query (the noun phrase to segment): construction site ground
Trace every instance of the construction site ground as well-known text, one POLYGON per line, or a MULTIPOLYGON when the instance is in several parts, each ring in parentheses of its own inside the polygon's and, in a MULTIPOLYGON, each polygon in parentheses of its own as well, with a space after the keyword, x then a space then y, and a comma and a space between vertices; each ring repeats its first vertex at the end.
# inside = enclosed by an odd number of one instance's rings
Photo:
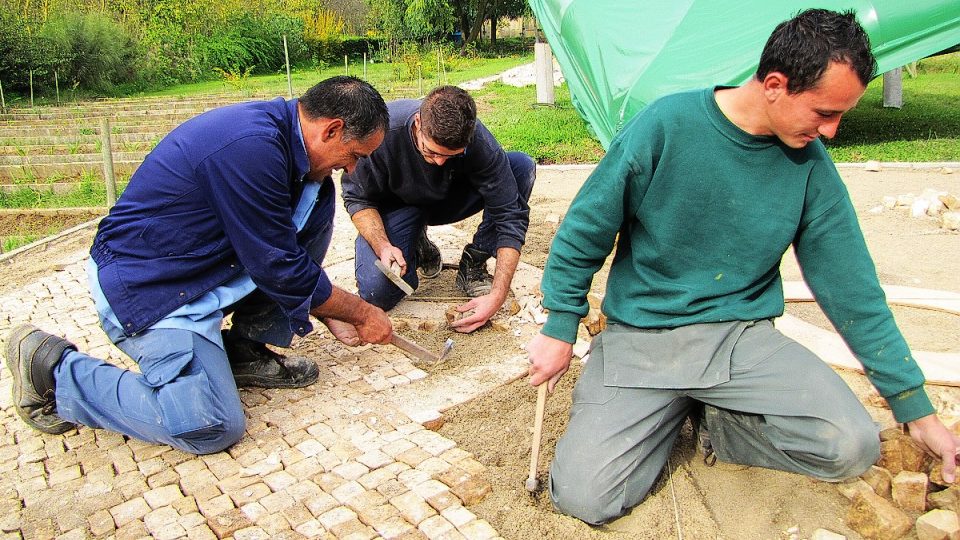
MULTIPOLYGON (((624 518, 597 529, 553 512, 544 488, 553 447, 565 424, 579 361, 548 399, 540 466, 540 491, 525 491, 536 391, 524 380, 528 364, 521 347, 538 329, 542 316, 534 299, 553 233, 590 167, 540 167, 531 203, 531 227, 512 294, 522 311, 466 336, 445 327, 444 312, 461 301, 448 269, 391 312, 400 333, 435 351, 449 337, 456 342, 451 356, 439 366, 418 364, 391 346, 344 347, 318 324, 318 331, 294 343, 292 353, 312 357, 322 368, 318 383, 300 390, 241 389, 248 420, 246 437, 228 451, 200 457, 84 427, 57 436, 35 433, 15 415, 10 399, 12 377, 4 367, 0 382, 0 538, 424 538, 791 538, 806 538, 819 527, 859 539, 843 522, 849 502, 830 484, 787 473, 721 464, 708 468, 694 452, 689 432, 682 433, 660 482, 647 501, 624 518)), ((916 218, 897 210, 875 210, 883 197, 934 189, 960 193, 960 174, 946 169, 886 168, 879 172, 841 168, 883 283, 960 293, 960 235, 940 228, 934 218, 916 218)), ((89 222, 51 240, 25 248, 0 261, 0 341, 14 325, 29 322, 69 338, 84 351, 135 370, 133 363, 109 343, 99 327, 87 289, 84 265, 95 226, 89 222)), ((894 312, 910 344, 919 351, 959 353, 960 317, 940 311, 895 307, 894 312)), ((344 211, 338 213, 333 243, 324 264, 337 285, 353 290, 353 227, 344 211)), ((477 220, 429 229, 448 263, 455 263, 477 220)), ((892 426, 892 417, 860 373, 838 370, 883 426, 892 426)), ((936 406, 950 419, 960 417, 956 390, 948 386, 930 386, 936 406)), ((813 303, 789 304, 787 312, 817 326, 830 327, 813 303)), ((790 253, 782 263, 784 280, 803 279, 790 253)), ((603 293, 605 269, 594 280, 594 290, 603 293)), ((691 221, 697 219, 698 208, 689 208, 691 221)))

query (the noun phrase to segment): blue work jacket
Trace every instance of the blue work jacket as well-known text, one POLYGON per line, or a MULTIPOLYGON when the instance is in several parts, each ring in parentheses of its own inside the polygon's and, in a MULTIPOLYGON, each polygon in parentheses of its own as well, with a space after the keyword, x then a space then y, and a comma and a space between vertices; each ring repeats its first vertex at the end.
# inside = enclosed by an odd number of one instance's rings
MULTIPOLYGON (((256 286, 274 299, 289 317, 291 330, 301 336, 312 330, 308 311, 328 300, 333 286, 325 273, 297 241, 297 231, 292 218, 310 165, 300 130, 297 100, 276 100, 238 104, 211 110, 183 123, 164 138, 137 169, 120 199, 100 224, 90 253, 99 268, 99 282, 126 335, 135 335, 183 305, 247 271, 256 286)), ((323 189, 320 196, 333 196, 333 189, 323 189)))

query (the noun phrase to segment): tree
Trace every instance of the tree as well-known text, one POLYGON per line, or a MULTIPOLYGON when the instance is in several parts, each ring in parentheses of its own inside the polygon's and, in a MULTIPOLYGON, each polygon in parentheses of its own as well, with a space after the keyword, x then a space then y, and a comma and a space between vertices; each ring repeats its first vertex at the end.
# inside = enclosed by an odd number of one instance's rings
POLYGON ((490 19, 491 23, 491 45, 496 43, 497 22, 501 16, 518 17, 528 13, 528 8, 525 0, 451 0, 452 7, 466 44, 476 41, 480 38, 484 22, 490 19))

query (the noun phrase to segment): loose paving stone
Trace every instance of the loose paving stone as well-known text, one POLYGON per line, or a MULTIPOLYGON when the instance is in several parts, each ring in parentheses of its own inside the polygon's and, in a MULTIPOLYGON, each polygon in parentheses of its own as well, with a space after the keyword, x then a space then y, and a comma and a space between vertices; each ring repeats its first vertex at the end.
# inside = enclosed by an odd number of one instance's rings
POLYGON ((109 510, 117 526, 121 528, 132 521, 140 519, 150 511, 150 507, 143 498, 139 497, 114 507, 109 510))
POLYGON ((242 513, 240 509, 231 509, 207 520, 207 525, 216 536, 221 539, 231 536, 238 530, 251 526, 252 522, 242 513))

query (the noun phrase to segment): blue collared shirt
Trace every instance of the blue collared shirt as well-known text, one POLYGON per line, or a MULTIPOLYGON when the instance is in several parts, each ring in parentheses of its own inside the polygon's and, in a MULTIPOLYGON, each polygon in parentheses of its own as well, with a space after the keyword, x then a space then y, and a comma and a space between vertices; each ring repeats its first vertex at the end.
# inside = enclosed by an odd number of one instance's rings
POLYGON ((210 307, 195 311, 185 305, 205 305, 208 292, 229 293, 215 301, 214 313, 250 285, 242 285, 244 276, 278 303, 290 319, 290 329, 301 336, 312 330, 308 310, 328 300, 333 287, 322 269, 297 242, 295 216, 301 201, 316 202, 316 191, 305 187, 315 183, 302 181, 310 168, 300 129, 296 100, 277 99, 267 102, 252 102, 215 109, 183 123, 160 142, 135 173, 122 197, 101 223, 90 254, 97 267, 97 283, 125 334, 133 335, 174 314, 203 315, 210 307))

